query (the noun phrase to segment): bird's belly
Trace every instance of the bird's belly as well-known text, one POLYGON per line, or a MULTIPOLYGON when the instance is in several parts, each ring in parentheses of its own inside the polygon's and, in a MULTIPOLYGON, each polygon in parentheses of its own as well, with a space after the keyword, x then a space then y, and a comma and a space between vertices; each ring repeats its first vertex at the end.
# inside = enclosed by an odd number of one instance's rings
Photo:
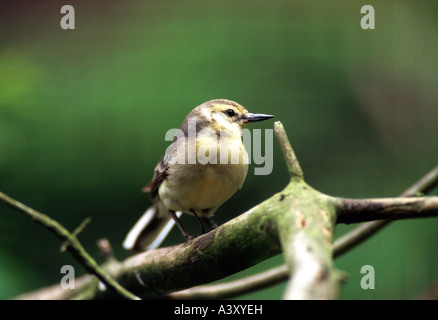
POLYGON ((202 165, 196 169, 189 166, 178 170, 179 174, 169 178, 160 186, 159 193, 160 198, 168 209, 176 211, 183 211, 190 214, 193 209, 199 216, 211 216, 217 208, 231 197, 241 186, 246 176, 248 166, 245 164, 227 164, 223 165, 217 164, 202 165))

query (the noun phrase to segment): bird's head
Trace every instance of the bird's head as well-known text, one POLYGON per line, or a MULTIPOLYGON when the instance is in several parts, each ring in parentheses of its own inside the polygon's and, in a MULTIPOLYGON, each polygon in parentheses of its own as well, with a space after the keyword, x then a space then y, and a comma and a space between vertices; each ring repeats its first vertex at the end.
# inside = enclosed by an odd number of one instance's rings
POLYGON ((189 114, 188 118, 194 119, 198 122, 196 127, 212 129, 217 132, 224 130, 232 132, 240 133, 240 130, 250 123, 269 119, 275 117, 272 115, 250 113, 242 106, 234 101, 223 99, 217 99, 208 101, 197 107, 189 114))

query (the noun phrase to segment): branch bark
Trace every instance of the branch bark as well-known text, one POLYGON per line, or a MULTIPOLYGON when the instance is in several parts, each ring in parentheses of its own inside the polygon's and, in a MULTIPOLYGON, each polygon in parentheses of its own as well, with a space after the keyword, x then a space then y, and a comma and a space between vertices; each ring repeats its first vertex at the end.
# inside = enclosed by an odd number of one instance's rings
MULTIPOLYGON (((334 244, 335 248, 335 258, 350 250, 390 224, 391 220, 378 220, 376 221, 365 222, 336 240, 334 244)), ((437 166, 431 170, 420 179, 407 189, 399 196, 403 197, 412 197, 418 194, 426 194, 436 187, 438 184, 438 166, 437 166)))
POLYGON ((274 129, 283 152, 290 175, 291 181, 283 193, 285 206, 278 218, 279 236, 286 263, 289 269, 289 282, 284 295, 284 299, 334 299, 338 298, 346 278, 344 273, 334 268, 332 256, 332 243, 336 220, 336 213, 332 204, 333 199, 315 190, 305 183, 302 171, 281 123, 275 122, 274 129))
POLYGON ((434 217, 438 215, 438 197, 410 197, 408 198, 392 198, 370 199, 344 199, 340 198, 336 200, 337 218, 337 223, 353 223, 377 220, 390 220, 414 218, 434 217))
MULTIPOLYGON (((307 185, 303 178, 302 171, 281 124, 276 122, 274 128, 285 158, 291 181, 284 189, 245 213, 210 232, 186 243, 137 254, 121 262, 112 259, 101 266, 117 283, 140 296, 148 298, 158 297, 179 290, 220 279, 284 251, 289 281, 284 297, 288 299, 334 299, 339 296, 346 274, 333 267, 333 257, 336 253, 333 247, 333 234, 337 223, 352 223, 377 219, 389 219, 412 218, 437 215, 438 197, 371 199, 346 199, 333 197, 323 194, 307 185)), ((85 284, 74 298, 86 296, 88 298, 115 298, 114 290, 98 290, 97 282, 89 281, 88 289, 85 284)), ((285 272, 286 268, 281 268, 280 273, 285 272)))
MULTIPOLYGON (((272 198, 265 201, 238 217, 213 230, 186 243, 164 248, 160 248, 135 255, 120 263, 114 277, 122 285, 144 297, 151 298, 174 291, 191 287, 195 284, 201 284, 217 280, 249 267, 281 252, 277 236, 277 227, 274 219, 275 215, 267 214, 273 210, 273 203, 277 200, 272 198)), ((108 297, 112 294, 106 291, 98 294, 102 297, 108 297)))
MULTIPOLYGON (((268 287, 287 280, 289 277, 289 270, 286 264, 272 268, 258 274, 253 275, 237 280, 214 285, 208 285, 200 286, 169 294, 167 297, 173 299, 221 299, 230 298, 268 287)), ((336 258, 342 255, 366 240, 389 224, 393 220, 377 220, 363 223, 351 231, 336 239, 333 245, 333 257, 336 258)), ((425 194, 429 192, 438 185, 438 165, 402 193, 400 197, 412 197, 418 194, 425 194)))
POLYGON ((289 267, 285 264, 260 273, 229 282, 212 285, 203 285, 179 291, 173 292, 165 296, 166 298, 171 299, 226 299, 238 296, 265 288, 284 281, 288 278, 289 272, 289 267))
POLYGON ((74 235, 56 221, 45 215, 35 210, 0 192, 0 200, 12 208, 24 214, 29 217, 35 222, 41 225, 49 230, 65 243, 62 246, 63 250, 68 250, 84 267, 90 274, 93 274, 109 288, 124 298, 136 300, 140 299, 114 281, 109 274, 97 264, 97 263, 88 253, 83 247, 77 238, 75 234, 79 232, 83 227, 78 228, 74 235))

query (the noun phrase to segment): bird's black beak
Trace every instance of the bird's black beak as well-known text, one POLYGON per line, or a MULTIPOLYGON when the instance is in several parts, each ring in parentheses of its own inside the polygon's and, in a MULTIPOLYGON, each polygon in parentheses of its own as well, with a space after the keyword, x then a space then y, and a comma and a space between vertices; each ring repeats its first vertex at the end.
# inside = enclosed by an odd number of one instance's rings
POLYGON ((247 118, 246 116, 246 121, 249 122, 254 122, 263 121, 275 117, 272 115, 260 114, 256 114, 248 113, 247 118))

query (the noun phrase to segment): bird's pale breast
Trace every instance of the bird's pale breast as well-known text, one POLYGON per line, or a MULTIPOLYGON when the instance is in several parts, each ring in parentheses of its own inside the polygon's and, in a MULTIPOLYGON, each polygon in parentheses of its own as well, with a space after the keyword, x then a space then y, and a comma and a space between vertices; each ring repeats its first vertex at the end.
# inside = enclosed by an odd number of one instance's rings
POLYGON ((211 216, 217 208, 231 197, 242 185, 246 177, 248 169, 248 155, 243 145, 240 140, 240 144, 236 147, 240 150, 241 156, 238 164, 227 163, 223 164, 219 163, 195 164, 180 164, 176 163, 169 167, 169 175, 159 188, 159 195, 164 204, 168 209, 176 211, 183 211, 190 214, 192 209, 200 216, 211 216))

